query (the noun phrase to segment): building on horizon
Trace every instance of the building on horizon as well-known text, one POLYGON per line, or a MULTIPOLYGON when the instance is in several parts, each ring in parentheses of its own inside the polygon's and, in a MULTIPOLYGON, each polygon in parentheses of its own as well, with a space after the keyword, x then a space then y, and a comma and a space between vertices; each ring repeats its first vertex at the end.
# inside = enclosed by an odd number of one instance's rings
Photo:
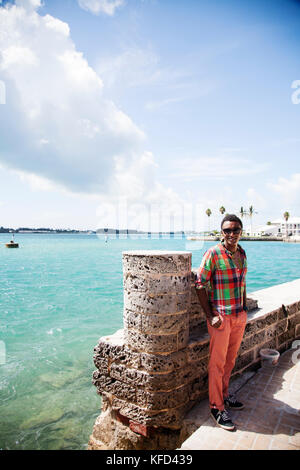
POLYGON ((289 236, 300 236, 300 217, 290 217, 287 222, 284 218, 280 218, 273 221, 272 224, 276 226, 278 230, 278 233, 280 233, 284 236, 288 235, 289 236))

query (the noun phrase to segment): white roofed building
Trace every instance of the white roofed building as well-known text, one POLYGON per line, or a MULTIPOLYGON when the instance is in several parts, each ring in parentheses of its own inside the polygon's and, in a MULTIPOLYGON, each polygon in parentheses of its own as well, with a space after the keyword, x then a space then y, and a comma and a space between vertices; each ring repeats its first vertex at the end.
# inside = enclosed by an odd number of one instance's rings
POLYGON ((300 236, 300 217, 290 217, 287 222, 284 218, 274 220, 271 225, 276 225, 278 229, 278 233, 280 233, 284 235, 293 236, 300 236))
POLYGON ((279 226, 271 224, 273 225, 268 225, 253 227, 249 226, 244 229, 244 232, 249 236, 253 236, 257 237, 262 236, 277 236, 278 232, 278 227, 279 226))

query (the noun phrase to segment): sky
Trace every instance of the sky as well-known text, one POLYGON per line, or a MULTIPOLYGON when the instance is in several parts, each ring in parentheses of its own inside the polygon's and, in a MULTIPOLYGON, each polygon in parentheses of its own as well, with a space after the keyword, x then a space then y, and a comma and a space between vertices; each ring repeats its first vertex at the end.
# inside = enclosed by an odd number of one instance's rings
MULTIPOLYGON (((239 214, 240 208, 254 207, 253 226, 280 218, 286 210, 293 216, 300 216, 300 1, 276 0, 119 0, 1 0, 0 5, 0 227, 39 227, 91 229, 106 227, 146 230, 202 230, 218 228, 221 220, 220 207, 224 205, 226 212, 239 214), (213 212, 209 220, 205 213, 208 207, 213 212)), ((244 226, 251 223, 245 216, 244 226)))

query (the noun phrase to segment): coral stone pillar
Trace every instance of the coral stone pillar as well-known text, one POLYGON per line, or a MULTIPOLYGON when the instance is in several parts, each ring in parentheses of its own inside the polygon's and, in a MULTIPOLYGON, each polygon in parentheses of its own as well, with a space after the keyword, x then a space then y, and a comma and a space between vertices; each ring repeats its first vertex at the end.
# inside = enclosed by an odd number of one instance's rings
POLYGON ((191 253, 183 252, 143 251, 123 252, 124 298, 124 329, 111 336, 101 338, 95 349, 94 361, 97 368, 93 375, 93 382, 102 398, 102 412, 95 424, 89 444, 89 449, 174 449, 179 445, 184 414, 191 405, 199 379, 199 370, 192 364, 188 364, 189 316, 191 297, 191 253))
POLYGON ((168 354, 181 350, 187 346, 189 337, 189 322, 188 311, 190 307, 191 291, 190 285, 191 267, 191 253, 183 252, 143 251, 123 252, 124 300, 124 337, 126 346, 134 351, 156 354, 168 354))

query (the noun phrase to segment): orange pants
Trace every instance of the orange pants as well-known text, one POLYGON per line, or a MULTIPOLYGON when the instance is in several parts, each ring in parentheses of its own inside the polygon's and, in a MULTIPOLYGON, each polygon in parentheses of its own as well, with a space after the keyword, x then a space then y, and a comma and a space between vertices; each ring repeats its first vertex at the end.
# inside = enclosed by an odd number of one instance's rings
POLYGON ((207 320, 208 331, 210 336, 210 353, 208 369, 209 381, 209 402, 211 408, 216 408, 220 410, 224 410, 224 397, 228 397, 228 389, 230 377, 244 333, 247 320, 247 313, 244 311, 240 313, 222 316, 223 322, 219 329, 213 328, 207 320))

